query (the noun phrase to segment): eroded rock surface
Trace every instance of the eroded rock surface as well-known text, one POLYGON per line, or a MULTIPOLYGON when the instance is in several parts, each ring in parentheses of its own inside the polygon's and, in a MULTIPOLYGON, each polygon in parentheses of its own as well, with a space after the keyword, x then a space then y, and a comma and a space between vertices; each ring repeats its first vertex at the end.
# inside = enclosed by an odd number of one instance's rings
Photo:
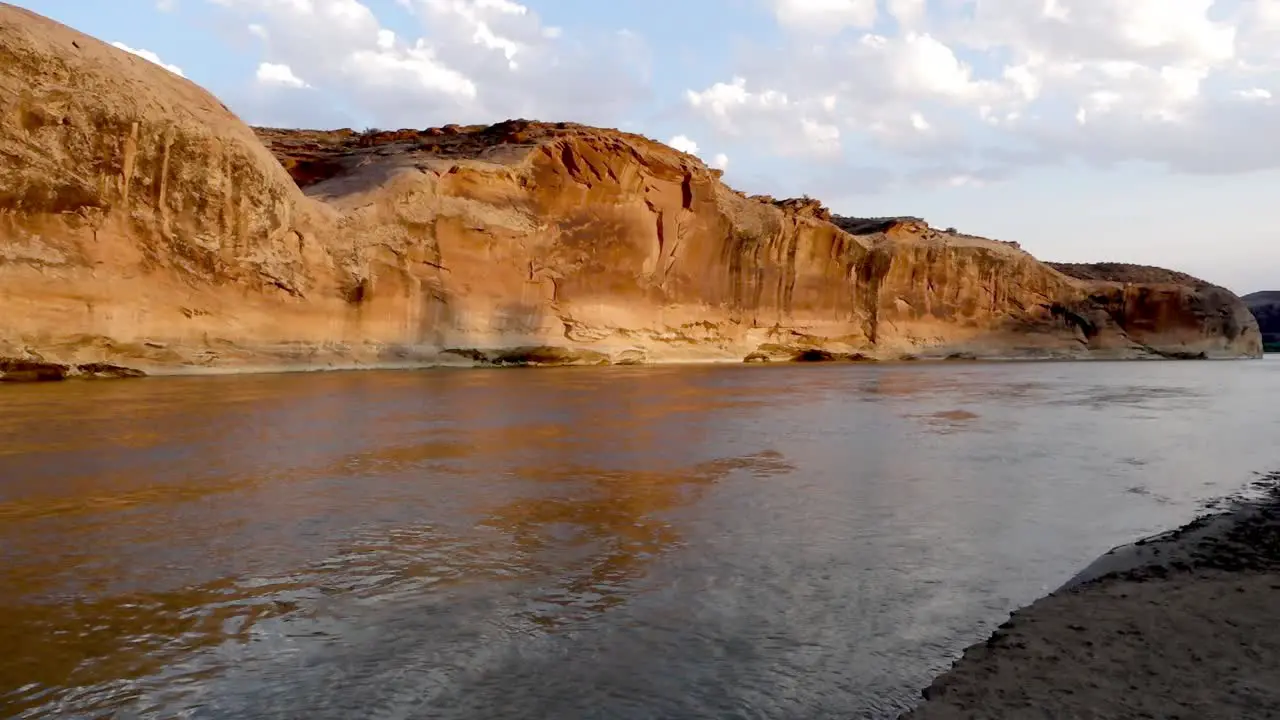
POLYGON ((581 126, 512 120, 495 125, 381 132, 250 130, 202 88, 147 62, 17 7, 0 6, 0 149, 7 157, 0 170, 0 358, 71 365, 104 363, 157 371, 290 368, 441 363, 574 363, 817 358, 1252 356, 1261 351, 1257 327, 1240 301, 1224 289, 1166 282, 1131 283, 1071 278, 1009 244, 932 228, 917 218, 856 219, 833 216, 816 201, 748 197, 729 188, 699 159, 636 135, 581 126))

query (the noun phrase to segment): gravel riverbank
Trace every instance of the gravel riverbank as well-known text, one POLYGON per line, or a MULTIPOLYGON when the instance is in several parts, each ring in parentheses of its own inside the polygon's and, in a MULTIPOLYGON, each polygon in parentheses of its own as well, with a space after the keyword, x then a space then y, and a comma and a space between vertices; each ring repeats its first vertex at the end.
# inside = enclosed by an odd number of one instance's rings
POLYGON ((1280 474, 1258 484, 1260 496, 1230 501, 1225 508, 1172 531, 1111 551, 1058 591, 1014 613, 987 641, 970 647, 956 664, 924 691, 924 703, 902 717, 917 720, 968 718, 1280 718, 1280 474))

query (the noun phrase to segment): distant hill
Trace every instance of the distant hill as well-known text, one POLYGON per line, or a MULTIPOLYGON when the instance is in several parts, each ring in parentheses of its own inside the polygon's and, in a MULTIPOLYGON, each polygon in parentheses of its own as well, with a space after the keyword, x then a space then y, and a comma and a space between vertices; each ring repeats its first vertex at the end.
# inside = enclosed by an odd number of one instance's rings
POLYGON ((1261 291, 1253 293, 1241 297, 1248 304, 1252 304, 1256 303, 1260 305, 1280 303, 1280 291, 1261 291))
POLYGON ((1263 337, 1264 346, 1268 352, 1280 352, 1280 291, 1262 291, 1245 295, 1242 299, 1258 321, 1263 337))

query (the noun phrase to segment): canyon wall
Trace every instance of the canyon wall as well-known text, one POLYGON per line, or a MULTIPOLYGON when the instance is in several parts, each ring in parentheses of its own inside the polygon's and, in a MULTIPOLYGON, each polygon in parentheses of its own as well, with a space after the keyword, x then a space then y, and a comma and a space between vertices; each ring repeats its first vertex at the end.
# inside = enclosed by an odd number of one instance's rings
POLYGON ((162 68, 22 9, 0 4, 0 314, 0 374, 40 371, 95 374, 112 367, 164 372, 485 363, 574 363, 932 357, 1240 357, 1260 354, 1259 329, 1245 306, 1227 291, 1203 284, 1079 278, 1039 262, 1016 246, 933 228, 915 218, 855 219, 832 216, 815 201, 748 197, 729 188, 701 160, 639 136, 575 125, 510 121, 491 126, 378 132, 250 130, 209 93, 162 68))

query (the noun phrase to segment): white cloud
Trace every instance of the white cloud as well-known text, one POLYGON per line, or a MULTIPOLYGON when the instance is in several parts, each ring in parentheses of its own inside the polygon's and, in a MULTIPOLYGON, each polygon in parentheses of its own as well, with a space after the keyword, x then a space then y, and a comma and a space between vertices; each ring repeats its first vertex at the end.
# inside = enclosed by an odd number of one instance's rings
POLYGON ((1236 31, 1230 24, 1211 19, 1209 11, 1214 0, 1128 0, 1124 2, 1100 2, 1096 0, 973 0, 971 17, 962 23, 966 44, 982 49, 1002 48, 1023 56, 1034 55, 1060 60, 1128 59, 1156 65, 1174 62, 1205 64, 1224 61, 1233 57, 1236 31))
POLYGON ((926 16, 926 0, 886 0, 887 13, 892 17, 901 29, 908 30, 922 24, 926 16))
POLYGON ((775 16, 780 24, 793 30, 820 33, 837 33, 847 27, 864 28, 873 25, 876 19, 876 0, 772 0, 775 16))
POLYGON ((712 163, 712 167, 722 170, 722 171, 727 169, 729 162, 729 158, 727 154, 723 153, 719 153, 714 156, 712 163))
POLYGON ((363 117, 358 121, 381 127, 415 127, 453 123, 492 122, 517 117, 616 125, 647 92, 647 51, 637 36, 623 31, 574 36, 545 24, 529 6, 513 0, 397 0, 419 23, 417 30, 397 26, 393 31, 369 6, 357 0, 204 0, 239 19, 263 44, 266 63, 299 69, 316 92, 295 102, 314 103, 315 113, 336 106, 350 107, 363 117))
POLYGON ((832 124, 816 121, 806 117, 801 119, 801 129, 806 145, 821 154, 827 154, 839 151, 841 134, 839 128, 832 124))
POLYGON ((766 112, 787 107, 790 104, 786 94, 775 90, 767 90, 755 92, 748 91, 745 77, 735 77, 731 83, 716 83, 702 92, 687 91, 686 95, 689 103, 696 108, 703 109, 725 132, 736 132, 733 122, 733 115, 743 109, 756 112, 766 112))
POLYGON ((1237 4, 1211 0, 958 0, 954 2, 882 0, 883 18, 875 18, 875 2, 770 0, 780 26, 789 31, 778 45, 743 47, 729 77, 687 90, 684 104, 714 137, 766 149, 776 156, 806 155, 852 162, 855 148, 895 155, 896 173, 907 178, 933 167, 969 168, 947 174, 929 170, 931 181, 952 184, 946 177, 1004 177, 1011 167, 1076 158, 1102 163, 1143 160, 1190 172, 1225 172, 1280 166, 1280 143, 1269 130, 1280 120, 1280 105, 1268 102, 1280 74, 1280 0, 1242 0, 1237 4), (839 32, 840 39, 828 41, 821 36, 839 32))
POLYGON ((784 64, 759 64, 729 81, 686 92, 686 104, 724 136, 758 138, 781 155, 800 155, 830 159, 841 155, 850 140, 868 136, 899 150, 918 143, 919 123, 911 118, 932 115, 930 104, 974 112, 979 105, 1002 106, 1013 91, 1010 85, 979 77, 946 45, 932 35, 911 31, 896 37, 868 33, 848 42, 790 47, 784 64), (763 81, 748 81, 746 72, 762 77, 763 81))
POLYGON ((717 83, 702 91, 687 91, 686 99, 687 104, 711 122, 712 126, 721 133, 734 137, 764 136, 770 140, 774 149, 785 155, 830 156, 840 151, 840 129, 829 121, 834 115, 835 105, 822 98, 810 99, 800 103, 793 101, 785 92, 767 88, 752 91, 743 77, 736 77, 729 83, 717 83))
POLYGON ((345 75, 358 78, 370 88, 402 88, 412 92, 416 89, 426 94, 471 100, 477 96, 477 86, 471 79, 447 66, 436 58, 432 48, 420 42, 414 46, 400 49, 356 50, 350 53, 341 67, 345 75))
POLYGON ((156 5, 157 9, 162 12, 171 12, 177 8, 177 0, 157 0, 156 5))
POLYGON ((299 88, 309 87, 307 83, 296 76, 288 65, 263 62, 259 66, 255 75, 258 82, 269 85, 279 85, 288 87, 299 88))
POLYGON ((697 155, 699 147, 696 142, 684 135, 675 135, 667 144, 671 147, 681 152, 693 155, 697 155))
POLYGON ((114 47, 142 58, 162 67, 176 75, 185 77, 181 68, 175 65, 164 63, 157 54, 149 50, 132 48, 121 42, 117 41, 110 44, 114 47))
POLYGON ((528 7, 506 0, 420 0, 431 12, 446 22, 454 22, 465 27, 470 33, 470 39, 472 43, 501 53, 506 59, 509 69, 517 70, 519 66, 516 57, 526 45, 516 36, 504 34, 501 25, 507 16, 523 17, 528 15, 528 7))

